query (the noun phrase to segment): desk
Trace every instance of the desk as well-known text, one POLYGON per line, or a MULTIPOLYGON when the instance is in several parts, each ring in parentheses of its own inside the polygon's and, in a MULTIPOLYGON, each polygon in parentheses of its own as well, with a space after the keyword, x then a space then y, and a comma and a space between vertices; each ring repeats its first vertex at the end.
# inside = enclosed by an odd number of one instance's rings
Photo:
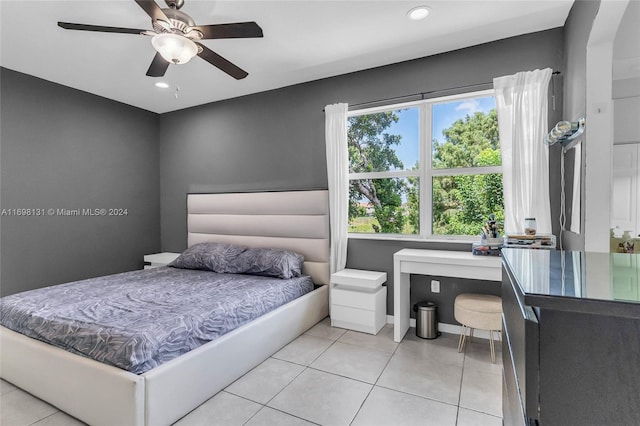
POLYGON ((400 342, 409 328, 410 312, 410 274, 417 274, 475 279, 502 282, 502 258, 492 256, 477 256, 469 252, 415 249, 402 249, 394 254, 394 342, 400 342))

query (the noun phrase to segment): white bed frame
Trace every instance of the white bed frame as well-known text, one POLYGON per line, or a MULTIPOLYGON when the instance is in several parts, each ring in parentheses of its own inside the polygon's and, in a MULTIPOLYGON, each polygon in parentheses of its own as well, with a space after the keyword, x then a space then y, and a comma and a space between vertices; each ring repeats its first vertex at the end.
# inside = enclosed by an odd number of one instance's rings
POLYGON ((305 255, 304 271, 321 287, 203 346, 140 375, 136 375, 63 350, 4 328, 0 326, 0 377, 52 404, 69 414, 91 425, 165 425, 172 424, 267 358, 328 315, 329 247, 328 192, 323 190, 232 194, 189 194, 187 199, 188 219, 188 246, 205 241, 230 242, 256 247, 273 247, 293 250, 305 255))

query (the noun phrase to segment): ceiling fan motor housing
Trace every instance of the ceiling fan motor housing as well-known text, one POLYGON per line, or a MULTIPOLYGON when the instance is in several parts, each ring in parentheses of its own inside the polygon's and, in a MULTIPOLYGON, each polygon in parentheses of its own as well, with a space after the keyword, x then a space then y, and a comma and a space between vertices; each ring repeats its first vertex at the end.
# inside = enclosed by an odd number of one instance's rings
POLYGON ((184 4, 184 0, 165 0, 165 2, 168 6, 169 8, 177 10, 181 8, 184 4))
POLYGON ((195 26, 195 22, 190 16, 185 13, 172 9, 166 8, 162 10, 168 19, 169 23, 163 19, 156 19, 152 20, 154 29, 158 23, 161 27, 161 28, 165 27, 167 23, 172 27, 180 30, 184 30, 190 26, 195 26))
POLYGON ((201 32, 194 28, 196 25, 193 19, 185 13, 172 9, 162 9, 169 20, 169 22, 162 20, 153 20, 152 24, 154 29, 158 33, 172 33, 183 36, 195 41, 202 39, 203 35, 201 32))

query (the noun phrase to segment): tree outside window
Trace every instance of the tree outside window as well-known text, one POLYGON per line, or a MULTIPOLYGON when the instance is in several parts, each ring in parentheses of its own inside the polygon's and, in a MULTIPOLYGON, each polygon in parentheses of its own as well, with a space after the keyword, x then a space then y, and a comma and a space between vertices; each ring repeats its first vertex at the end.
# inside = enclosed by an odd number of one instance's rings
POLYGON ((348 144, 350 164, 349 209, 349 233, 359 233, 409 235, 477 235, 490 214, 495 214, 497 221, 503 221, 504 215, 500 151, 495 103, 491 93, 483 92, 455 98, 438 99, 370 111, 352 111, 348 120, 348 144))

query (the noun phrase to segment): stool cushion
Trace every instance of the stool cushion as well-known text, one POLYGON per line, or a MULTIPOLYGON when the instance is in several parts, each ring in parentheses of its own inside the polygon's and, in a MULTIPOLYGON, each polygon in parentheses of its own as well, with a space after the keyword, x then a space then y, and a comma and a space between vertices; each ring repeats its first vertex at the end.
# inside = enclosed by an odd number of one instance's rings
POLYGON ((458 322, 471 328, 487 330, 501 330, 502 322, 501 316, 502 310, 501 298, 497 296, 481 294, 475 294, 465 293, 457 296, 454 303, 454 317, 458 322))

